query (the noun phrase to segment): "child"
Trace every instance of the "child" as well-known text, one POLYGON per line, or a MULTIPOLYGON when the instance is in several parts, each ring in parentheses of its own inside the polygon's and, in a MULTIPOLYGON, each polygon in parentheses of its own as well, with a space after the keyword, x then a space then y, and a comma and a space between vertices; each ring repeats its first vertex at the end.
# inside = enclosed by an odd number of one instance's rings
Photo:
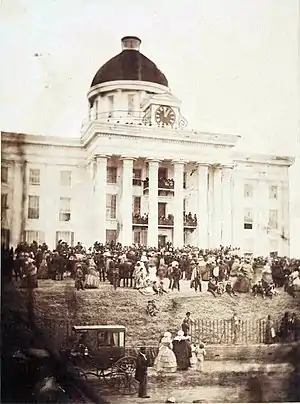
POLYGON ((203 343, 200 343, 200 345, 196 347, 196 351, 195 349, 197 360, 197 370, 200 372, 204 371, 203 370, 204 357, 206 356, 206 351, 203 343))
POLYGON ((197 361, 196 348, 197 348, 195 344, 191 344, 191 353, 192 355, 190 359, 191 367, 193 369, 197 369, 197 361))

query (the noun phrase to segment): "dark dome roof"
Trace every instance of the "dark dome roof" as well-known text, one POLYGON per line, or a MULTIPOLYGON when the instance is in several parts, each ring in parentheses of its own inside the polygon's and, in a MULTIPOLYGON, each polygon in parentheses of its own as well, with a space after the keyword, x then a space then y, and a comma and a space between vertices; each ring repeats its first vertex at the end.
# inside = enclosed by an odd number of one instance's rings
POLYGON ((145 81, 159 84, 168 87, 168 82, 165 76, 150 59, 140 53, 138 49, 129 49, 127 48, 104 64, 97 72, 92 82, 91 87, 95 86, 101 83, 120 80, 132 80, 145 81))

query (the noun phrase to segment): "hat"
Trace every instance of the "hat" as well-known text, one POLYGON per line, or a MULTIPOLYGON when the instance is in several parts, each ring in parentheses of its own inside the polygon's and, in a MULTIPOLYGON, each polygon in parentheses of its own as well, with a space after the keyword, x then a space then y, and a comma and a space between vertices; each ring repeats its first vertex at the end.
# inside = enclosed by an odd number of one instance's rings
POLYGON ((176 261, 173 261, 172 263, 172 267, 174 267, 180 264, 176 261))
POLYGON ((178 336, 183 337, 184 336, 184 332, 181 330, 180 329, 177 333, 178 336))
POLYGON ((171 333, 169 332, 165 332, 163 336, 166 337, 171 337, 171 333))

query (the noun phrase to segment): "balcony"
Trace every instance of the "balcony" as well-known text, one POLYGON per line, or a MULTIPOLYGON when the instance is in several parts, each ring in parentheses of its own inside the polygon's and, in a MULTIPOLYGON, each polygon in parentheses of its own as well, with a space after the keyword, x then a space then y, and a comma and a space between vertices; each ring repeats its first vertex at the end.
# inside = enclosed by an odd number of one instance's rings
POLYGON ((183 219, 184 223, 184 228, 187 229, 195 229, 197 226, 197 218, 196 214, 192 215, 190 212, 187 214, 186 215, 184 211, 184 215, 183 219))
MULTIPOLYGON (((173 196, 174 194, 174 179, 160 178, 158 180, 158 196, 173 196)), ((143 194, 145 195, 149 194, 149 180, 147 177, 143 182, 143 194)))
POLYGON ((142 216, 139 214, 136 213, 132 215, 132 222, 134 226, 141 227, 147 227, 148 225, 148 214, 145 214, 142 216))

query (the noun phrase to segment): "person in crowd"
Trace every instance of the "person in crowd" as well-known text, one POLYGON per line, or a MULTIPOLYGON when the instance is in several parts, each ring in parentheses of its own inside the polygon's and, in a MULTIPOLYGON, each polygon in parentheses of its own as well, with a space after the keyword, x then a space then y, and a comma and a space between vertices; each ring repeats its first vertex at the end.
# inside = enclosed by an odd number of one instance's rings
POLYGON ((139 382, 139 386, 138 397, 143 398, 150 398, 150 397, 147 393, 148 371, 149 364, 149 360, 146 355, 146 349, 145 347, 141 347, 138 354, 136 362, 135 379, 139 382))
POLYGON ((187 312, 185 318, 183 319, 182 326, 182 331, 184 332, 184 336, 186 337, 190 334, 191 328, 192 325, 196 323, 195 322, 193 318, 191 317, 191 313, 189 312, 187 312))
POLYGON ((171 290, 178 289, 176 290, 180 291, 180 279, 182 274, 180 269, 178 261, 173 261, 171 267, 171 279, 172 285, 171 290))
POLYGON ((199 265, 195 264, 193 267, 191 278, 191 280, 195 289, 195 292, 197 292, 198 288, 200 293, 202 290, 202 286, 201 281, 202 279, 201 268, 199 265))
POLYGON ((292 313, 291 318, 290 327, 292 336, 291 334, 291 337, 292 341, 298 342, 300 339, 300 320, 297 316, 296 313, 292 313))
POLYGON ((152 317, 156 316, 159 311, 159 310, 155 304, 155 301, 153 300, 149 300, 146 308, 146 314, 152 317))
POLYGON ((135 267, 133 274, 134 280, 134 284, 136 289, 140 289, 143 287, 144 287, 146 276, 147 278, 147 271, 143 263, 139 261, 138 261, 135 267))
POLYGON ((196 351, 197 363, 197 369, 199 372, 203 372, 204 358, 205 360, 206 352, 205 347, 203 343, 201 343, 197 346, 196 347, 196 351))
POLYGON ((84 285, 84 274, 82 269, 82 265, 80 264, 77 265, 77 266, 75 278, 75 288, 78 290, 85 290, 84 285))
POLYGON ((274 323, 269 314, 267 318, 266 329, 266 336, 265 340, 266 344, 273 344, 275 341, 276 334, 275 329, 274 323))
POLYGON ((208 286, 207 291, 211 293, 214 297, 217 297, 217 292, 218 288, 216 279, 214 278, 210 278, 208 284, 208 286))
POLYGON ((191 352, 191 347, 188 341, 187 337, 184 336, 184 332, 181 330, 179 330, 176 337, 174 338, 173 343, 173 350, 175 354, 177 363, 177 369, 180 370, 187 370, 190 366, 190 359, 192 355, 191 352))
POLYGON ((241 321, 238 317, 237 313, 235 311, 231 319, 231 327, 233 338, 233 344, 236 344, 239 336, 240 331, 240 327, 241 321))
POLYGON ((119 267, 115 259, 111 262, 110 266, 110 270, 112 282, 112 284, 114 288, 115 291, 119 285, 120 274, 119 271, 119 267))
POLYGON ((23 278, 28 288, 33 289, 38 287, 37 273, 37 269, 35 265, 34 260, 31 258, 29 258, 25 261, 25 265, 24 274, 23 278))
POLYGON ((176 357, 172 349, 173 349, 172 341, 172 337, 170 332, 165 332, 163 338, 161 339, 158 354, 154 362, 154 367, 157 372, 161 372, 172 373, 176 372, 177 368, 177 364, 176 357))
POLYGON ((225 289, 227 293, 230 297, 236 297, 238 296, 236 292, 234 290, 232 284, 230 280, 229 279, 226 283, 225 289))

